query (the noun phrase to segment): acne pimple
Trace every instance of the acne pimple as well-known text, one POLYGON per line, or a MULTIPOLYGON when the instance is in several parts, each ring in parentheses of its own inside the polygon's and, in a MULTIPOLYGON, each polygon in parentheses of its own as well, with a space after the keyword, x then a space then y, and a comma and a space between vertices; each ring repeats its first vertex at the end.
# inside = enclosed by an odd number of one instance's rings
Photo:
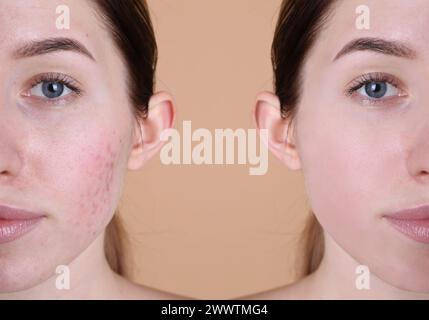
POLYGON ((96 178, 97 187, 93 196, 93 200, 97 204, 93 207, 96 212, 100 209, 100 204, 104 206, 109 203, 111 196, 112 187, 113 181, 113 177, 117 155, 115 151, 113 150, 112 146, 109 142, 105 148, 103 154, 98 154, 96 158, 97 166, 100 169, 96 178))
POLYGON ((87 173, 90 180, 90 186, 82 196, 79 206, 80 211, 82 215, 88 215, 95 218, 93 218, 88 221, 88 228, 93 228, 96 223, 96 216, 105 210, 109 210, 108 205, 109 206, 113 195, 112 195, 114 180, 115 167, 118 160, 119 151, 115 151, 115 149, 111 143, 108 143, 95 154, 93 156, 93 164, 89 166, 87 173))

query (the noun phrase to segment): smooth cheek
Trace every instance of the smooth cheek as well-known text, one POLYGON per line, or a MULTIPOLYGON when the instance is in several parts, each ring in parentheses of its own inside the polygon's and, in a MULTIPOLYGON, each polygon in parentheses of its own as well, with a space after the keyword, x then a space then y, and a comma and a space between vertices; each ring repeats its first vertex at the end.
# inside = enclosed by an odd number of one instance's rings
POLYGON ((353 126, 347 120, 325 114, 322 118, 312 118, 302 122, 302 134, 300 138, 300 150, 303 163, 303 170, 306 187, 311 207, 327 232, 339 240, 344 241, 352 245, 355 241, 377 217, 376 206, 375 206, 377 194, 382 191, 376 187, 376 179, 380 173, 379 160, 376 156, 378 146, 371 142, 371 137, 362 130, 353 126), (324 125, 320 126, 320 120, 324 125))
MULTIPOLYGON (((429 285, 427 278, 427 251, 407 244, 382 218, 382 213, 394 207, 400 197, 408 196, 412 198, 405 183, 410 183, 406 166, 408 151, 406 140, 409 131, 398 130, 401 123, 394 124, 381 121, 368 121, 374 116, 345 116, 339 112, 330 114, 326 112, 318 114, 313 108, 312 113, 302 112, 298 127, 298 144, 306 189, 311 207, 324 229, 343 249, 360 263, 370 266, 371 272, 387 282, 408 290, 428 291, 429 285)), ((359 112, 354 114, 363 115, 359 112)))

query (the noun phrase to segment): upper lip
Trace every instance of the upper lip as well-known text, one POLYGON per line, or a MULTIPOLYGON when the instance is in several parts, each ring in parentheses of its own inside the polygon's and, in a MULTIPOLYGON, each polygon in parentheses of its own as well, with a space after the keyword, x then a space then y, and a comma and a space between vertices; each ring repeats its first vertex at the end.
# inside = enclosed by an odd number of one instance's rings
POLYGON ((398 211, 386 214, 385 216, 388 218, 392 219, 409 220, 425 220, 429 219, 429 205, 423 205, 421 206, 415 207, 398 211))
POLYGON ((13 208, 8 206, 0 205, 0 219, 5 220, 27 220, 39 218, 44 216, 44 214, 40 212, 34 212, 22 209, 13 208))

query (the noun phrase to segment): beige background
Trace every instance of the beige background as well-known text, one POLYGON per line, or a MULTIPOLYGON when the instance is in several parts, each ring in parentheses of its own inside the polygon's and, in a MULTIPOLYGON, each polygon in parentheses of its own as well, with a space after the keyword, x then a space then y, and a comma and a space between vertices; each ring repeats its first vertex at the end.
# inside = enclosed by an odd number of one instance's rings
MULTIPOLYGON (((129 173, 120 207, 131 242, 134 256, 133 279, 137 282, 164 290, 197 298, 214 299, 231 298, 258 292, 283 285, 293 281, 294 248, 299 238, 297 232, 308 211, 301 172, 291 172, 270 154, 268 173, 264 176, 249 176, 248 165, 201 166, 193 165, 163 166, 158 156, 140 171, 129 173)), ((182 133, 182 120, 192 120, 192 129, 203 127, 212 130, 216 128, 254 128, 251 115, 256 95, 259 91, 272 88, 272 74, 270 62, 270 47, 281 0, 148 0, 159 46, 158 90, 167 90, 173 95, 177 109, 176 128, 182 133)))

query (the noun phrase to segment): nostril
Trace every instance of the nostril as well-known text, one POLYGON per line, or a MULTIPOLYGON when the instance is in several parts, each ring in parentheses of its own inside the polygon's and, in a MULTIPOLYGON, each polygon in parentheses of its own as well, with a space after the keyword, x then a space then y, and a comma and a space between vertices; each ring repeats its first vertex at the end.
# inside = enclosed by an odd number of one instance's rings
POLYGON ((429 171, 423 170, 422 171, 421 170, 418 178, 420 181, 424 181, 425 183, 429 182, 429 171))

